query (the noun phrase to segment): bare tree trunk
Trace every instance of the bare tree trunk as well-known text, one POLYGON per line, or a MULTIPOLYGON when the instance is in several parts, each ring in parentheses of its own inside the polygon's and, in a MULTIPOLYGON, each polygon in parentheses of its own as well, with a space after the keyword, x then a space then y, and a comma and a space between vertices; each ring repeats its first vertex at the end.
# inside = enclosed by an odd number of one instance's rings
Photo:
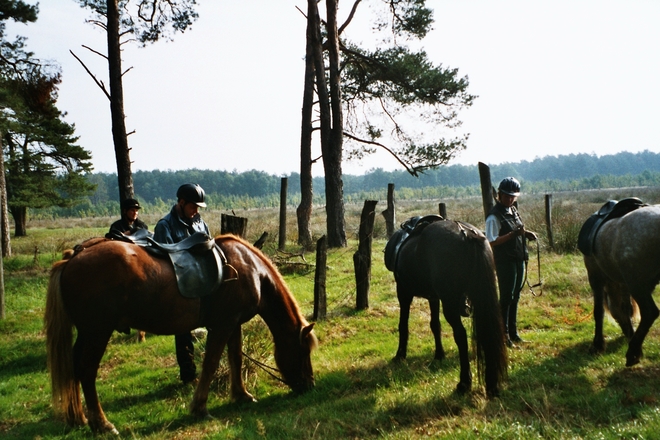
POLYGON ((27 235, 26 225, 27 221, 27 207, 20 207, 10 208, 15 224, 15 237, 23 237, 27 235))
POLYGON ((343 120, 341 96, 339 44, 337 18, 338 0, 327 0, 327 21, 328 47, 331 119, 332 124, 328 137, 328 141, 323 149, 323 158, 325 175, 328 247, 342 247, 346 246, 343 192, 342 170, 343 130, 343 120))
POLYGON ((310 222, 312 213, 313 193, 312 163, 311 148, 313 127, 312 122, 312 116, 314 101, 314 78, 315 74, 314 61, 314 47, 319 45, 318 26, 319 19, 317 5, 314 0, 308 0, 305 70, 301 130, 300 176, 301 200, 296 210, 298 225, 298 243, 305 249, 311 249, 313 245, 310 222))
POLYGON ((134 197, 134 191, 128 142, 128 138, 125 125, 122 76, 121 54, 119 24, 118 0, 107 0, 107 21, 108 61, 109 71, 110 101, 113 137, 117 167, 119 192, 120 201, 134 197))
POLYGON ((6 183, 4 165, 4 157, 2 145, 2 138, 0 135, 0 225, 1 245, 2 251, 1 253, 2 257, 10 257, 11 253, 10 230, 8 216, 8 201, 6 183))

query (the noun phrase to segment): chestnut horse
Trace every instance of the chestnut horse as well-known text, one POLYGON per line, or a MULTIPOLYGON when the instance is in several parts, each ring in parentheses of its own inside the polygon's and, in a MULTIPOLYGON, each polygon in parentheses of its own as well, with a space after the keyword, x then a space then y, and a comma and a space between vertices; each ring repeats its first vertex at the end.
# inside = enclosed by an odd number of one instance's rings
POLYGON ((408 239, 401 245, 394 272, 397 285, 397 294, 400 306, 399 345, 395 359, 405 359, 409 334, 408 325, 411 304, 415 296, 428 299, 431 315, 430 326, 435 339, 435 360, 442 360, 445 356, 440 337, 440 326, 439 313, 441 300, 443 308, 443 314, 453 331, 454 340, 458 348, 460 363, 460 380, 456 389, 459 393, 470 391, 472 384, 468 348, 467 332, 461 320, 461 311, 465 309, 466 296, 472 303, 473 339, 475 343, 479 380, 484 378, 488 396, 498 396, 501 381, 507 376, 507 355, 503 327, 497 293, 495 269, 492 250, 484 234, 469 224, 444 220, 434 222, 413 231, 408 239))
POLYGON ((190 407, 191 414, 208 417, 207 403, 210 384, 218 367, 224 347, 228 346, 228 360, 231 372, 231 396, 234 401, 255 401, 246 389, 241 375, 242 355, 241 325, 258 314, 263 318, 273 336, 275 348, 275 360, 285 383, 295 392, 302 392, 315 386, 310 354, 318 343, 312 327, 302 315, 295 300, 277 269, 257 248, 234 236, 226 235, 215 238, 216 243, 224 252, 235 276, 223 283, 218 290, 203 300, 180 296, 170 259, 153 258, 144 248, 127 242, 98 240, 71 257, 55 263, 51 272, 45 315, 48 360, 55 409, 62 411, 69 425, 88 424, 94 433, 111 432, 117 435, 117 430, 106 418, 100 404, 95 383, 100 362, 112 333, 116 330, 126 332, 135 327, 154 334, 167 335, 183 333, 202 326, 208 328, 208 333, 202 371, 190 407), (81 385, 87 409, 87 417, 83 412, 80 394, 81 385), (73 327, 78 331, 73 345, 73 327))
POLYGON ((632 366, 640 362, 642 355, 642 344, 650 328, 660 313, 652 297, 653 292, 660 279, 660 205, 652 205, 639 208, 620 217, 609 220, 601 226, 595 238, 592 254, 583 256, 594 298, 595 334, 591 351, 600 352, 604 351, 603 322, 605 305, 609 306, 610 311, 629 340, 626 356, 626 366, 632 366), (639 325, 635 331, 631 319, 638 310, 640 317, 639 325))

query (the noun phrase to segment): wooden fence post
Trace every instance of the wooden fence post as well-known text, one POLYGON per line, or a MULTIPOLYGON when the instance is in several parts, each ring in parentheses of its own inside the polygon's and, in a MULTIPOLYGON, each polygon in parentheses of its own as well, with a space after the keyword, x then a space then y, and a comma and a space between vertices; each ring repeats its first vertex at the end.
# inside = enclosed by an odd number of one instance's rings
POLYGON ((553 231, 552 222, 552 194, 545 194, 545 216, 547 231, 549 245, 551 249, 554 249, 553 231))
POLYGON ((439 214, 442 218, 447 219, 447 217, 446 204, 441 202, 440 204, 439 202, 439 214))
POLYGON ((314 303, 313 320, 324 320, 326 317, 326 309, 327 305, 326 296, 326 284, 327 240, 325 234, 317 241, 316 260, 316 265, 314 283, 314 303))
POLYGON ((287 194, 288 178, 284 176, 281 180, 280 205, 280 215, 278 250, 282 251, 285 249, 286 239, 286 210, 287 194))
POLYGON ((493 189, 491 181, 490 168, 485 164, 479 161, 478 166, 480 178, 482 195, 482 200, 484 211, 484 219, 488 216, 490 212, 493 207, 493 189))
POLYGON ((225 234, 230 233, 238 236, 244 238, 246 237, 248 219, 246 218, 231 215, 227 214, 221 214, 221 234, 225 234))
POLYGON ((371 257, 373 234, 373 229, 375 217, 375 208, 378 201, 370 200, 366 200, 362 211, 359 229, 359 240, 358 249, 353 256, 356 284, 356 306, 357 310, 362 310, 368 308, 368 300, 370 285, 371 263, 371 257))
POLYGON ((387 205, 387 209, 381 212, 384 218, 386 223, 386 231, 388 240, 394 233, 396 220, 395 215, 394 191, 395 185, 393 183, 388 184, 387 205))

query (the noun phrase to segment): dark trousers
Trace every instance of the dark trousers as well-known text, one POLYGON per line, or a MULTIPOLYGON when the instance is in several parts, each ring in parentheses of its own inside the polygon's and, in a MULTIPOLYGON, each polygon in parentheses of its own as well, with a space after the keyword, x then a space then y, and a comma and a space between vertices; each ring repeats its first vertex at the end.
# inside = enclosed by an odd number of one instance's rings
POLYGON ((193 336, 189 331, 188 333, 180 334, 175 335, 175 341, 176 355, 180 370, 180 379, 185 383, 193 381, 196 377, 196 367, 194 361, 194 353, 193 336))
POLYGON ((496 261, 496 267, 500 297, 500 304, 506 337, 513 337, 517 336, 517 312, 520 295, 523 286, 525 273, 525 261, 505 261, 496 261))

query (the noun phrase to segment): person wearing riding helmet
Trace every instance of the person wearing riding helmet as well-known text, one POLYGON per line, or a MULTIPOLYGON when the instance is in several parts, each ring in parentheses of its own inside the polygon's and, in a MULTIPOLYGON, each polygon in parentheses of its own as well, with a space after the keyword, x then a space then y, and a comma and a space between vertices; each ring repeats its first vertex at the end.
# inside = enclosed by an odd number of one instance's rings
MULTIPOLYGON (((158 242, 171 244, 179 242, 197 232, 204 233, 210 235, 208 226, 200 216, 198 208, 207 206, 205 202, 205 193, 201 186, 197 184, 188 183, 179 187, 176 194, 177 202, 168 214, 158 221, 155 227, 153 239, 158 242)), ((196 366, 194 362, 194 352, 193 337, 191 332, 175 335, 175 343, 177 359, 180 370, 180 380, 185 383, 193 383, 196 379, 196 366)))
POLYGON ((518 304, 525 277, 525 268, 528 257, 526 240, 537 240, 536 233, 526 230, 517 209, 516 203, 521 187, 519 181, 513 177, 506 177, 499 184, 496 204, 492 209, 486 219, 486 236, 493 250, 495 261, 500 297, 500 305, 508 346, 513 347, 515 343, 524 343, 517 330, 517 318, 518 304))
POLYGON ((144 229, 148 230, 148 227, 142 220, 138 219, 138 212, 141 208, 137 200, 129 197, 121 202, 121 218, 113 223, 110 227, 109 231, 106 235, 107 239, 118 236, 122 234, 126 235, 130 235, 134 233, 139 229, 144 229))

